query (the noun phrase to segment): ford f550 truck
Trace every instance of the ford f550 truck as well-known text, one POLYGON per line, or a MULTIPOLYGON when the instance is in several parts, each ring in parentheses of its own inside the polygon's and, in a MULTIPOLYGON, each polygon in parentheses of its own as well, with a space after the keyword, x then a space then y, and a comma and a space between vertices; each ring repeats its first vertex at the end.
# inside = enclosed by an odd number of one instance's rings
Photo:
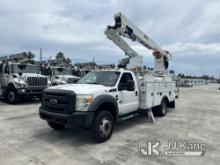
POLYGON ((78 126, 90 129, 93 137, 98 142, 102 142, 108 140, 112 134, 115 122, 128 117, 139 111, 146 111, 151 108, 158 116, 165 116, 168 107, 175 108, 175 95, 176 83, 167 70, 170 53, 164 50, 133 24, 122 14, 119 13, 115 15, 115 26, 108 26, 105 32, 106 36, 122 49, 129 58, 122 60, 119 65, 120 69, 104 71, 94 71, 87 74, 75 84, 70 84, 51 87, 44 90, 42 102, 39 112, 40 117, 48 122, 49 126, 56 130, 64 129, 67 126, 78 126), (143 65, 142 57, 137 54, 121 37, 122 36, 127 37, 133 41, 137 41, 146 47, 154 51, 155 66, 154 71, 149 71, 143 70, 143 65))
POLYGON ((156 114, 163 117, 167 111, 167 107, 175 107, 175 83, 172 78, 164 77, 155 77, 151 75, 145 76, 136 76, 132 71, 123 70, 111 71, 95 71, 89 73, 76 84, 72 84, 52 87, 46 89, 43 94, 42 104, 40 108, 40 117, 48 122, 49 126, 57 130, 65 128, 67 126, 79 126, 85 128, 91 128, 94 137, 98 142, 107 140, 112 134, 114 123, 115 122, 138 111, 144 111, 153 107, 156 114))

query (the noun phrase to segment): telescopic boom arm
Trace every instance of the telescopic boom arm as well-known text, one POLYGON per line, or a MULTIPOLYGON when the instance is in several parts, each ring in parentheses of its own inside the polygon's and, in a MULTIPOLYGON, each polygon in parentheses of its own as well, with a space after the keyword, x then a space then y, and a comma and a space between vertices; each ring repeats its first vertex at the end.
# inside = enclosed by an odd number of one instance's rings
POLYGON ((145 47, 151 50, 153 50, 153 53, 155 61, 155 69, 158 70, 165 70, 168 68, 169 62, 170 57, 171 59, 171 54, 167 51, 164 50, 148 36, 137 27, 131 22, 121 13, 117 13, 114 17, 115 21, 115 25, 113 26, 108 26, 106 30, 105 31, 106 36, 110 39, 125 52, 125 54, 129 56, 131 62, 133 58, 137 58, 141 59, 139 55, 132 49, 131 48, 120 36, 122 36, 132 40, 132 41, 136 41, 143 45, 145 47))

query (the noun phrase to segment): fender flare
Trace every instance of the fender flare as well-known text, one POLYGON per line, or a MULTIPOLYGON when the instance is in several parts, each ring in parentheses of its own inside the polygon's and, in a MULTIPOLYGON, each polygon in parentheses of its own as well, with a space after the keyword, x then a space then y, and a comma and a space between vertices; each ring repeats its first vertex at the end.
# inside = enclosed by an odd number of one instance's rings
POLYGON ((17 89, 14 83, 13 82, 9 82, 9 83, 6 88, 6 90, 7 92, 9 88, 14 88, 16 91, 17 89))
POLYGON ((116 119, 119 113, 118 106, 118 105, 116 100, 113 96, 105 94, 104 94, 102 95, 101 95, 95 98, 91 105, 90 105, 88 110, 89 112, 93 111, 93 112, 98 110, 98 109, 102 104, 109 103, 114 105, 116 112, 116 119))
POLYGON ((161 103, 165 100, 169 101, 167 103, 168 105, 170 101, 169 98, 165 95, 164 95, 161 100, 161 103))

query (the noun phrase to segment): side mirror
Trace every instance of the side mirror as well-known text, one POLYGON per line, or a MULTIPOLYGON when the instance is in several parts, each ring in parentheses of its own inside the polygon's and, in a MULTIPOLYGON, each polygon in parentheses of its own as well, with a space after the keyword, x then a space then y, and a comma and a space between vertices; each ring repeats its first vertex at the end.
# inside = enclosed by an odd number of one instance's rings
POLYGON ((126 90, 125 89, 125 85, 121 83, 119 83, 118 87, 118 91, 126 90))

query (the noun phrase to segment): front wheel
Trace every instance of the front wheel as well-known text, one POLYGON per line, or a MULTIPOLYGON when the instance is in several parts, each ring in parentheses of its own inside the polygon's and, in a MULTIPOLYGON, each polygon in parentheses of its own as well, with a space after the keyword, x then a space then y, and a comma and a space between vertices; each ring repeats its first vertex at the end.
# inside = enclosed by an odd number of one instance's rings
POLYGON ((93 137, 96 142, 103 142, 107 140, 111 137, 113 130, 113 121, 114 123, 113 117, 111 113, 107 111, 101 111, 97 113, 94 119, 91 131, 93 137))
POLYGON ((7 92, 7 99, 10 104, 15 104, 19 102, 19 99, 16 89, 9 89, 7 92))
POLYGON ((65 128, 65 125, 52 122, 48 122, 48 125, 55 130, 61 130, 65 128))

